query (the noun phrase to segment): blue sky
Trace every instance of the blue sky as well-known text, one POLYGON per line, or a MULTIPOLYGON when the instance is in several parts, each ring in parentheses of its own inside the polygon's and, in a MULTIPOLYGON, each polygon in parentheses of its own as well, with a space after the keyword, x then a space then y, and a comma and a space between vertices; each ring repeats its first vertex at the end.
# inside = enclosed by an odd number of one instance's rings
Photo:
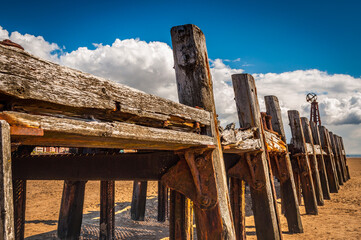
POLYGON ((5 1, 1 4, 0 25, 10 32, 15 31, 43 36, 48 42, 55 42, 60 46, 65 46, 68 52, 76 49, 80 46, 92 47, 92 43, 110 44, 116 39, 139 38, 146 41, 160 41, 170 44, 170 36, 169 31, 172 26, 190 23, 195 24, 201 28, 206 35, 208 50, 210 58, 233 59, 241 58, 241 62, 231 63, 232 67, 243 67, 248 73, 263 72, 273 72, 278 73, 300 69, 317 69, 331 73, 343 73, 357 77, 361 76, 360 58, 361 52, 361 1, 316 1, 165 1, 38 1, 5 1))
POLYGON ((361 1, 307 1, 205 1, 63 1, 4 1, 0 6, 0 40, 8 38, 24 47, 26 51, 45 59, 105 78, 166 98, 177 101, 177 94, 170 34, 171 27, 191 23, 197 25, 205 34, 210 62, 217 112, 222 125, 232 122, 238 122, 231 83, 231 74, 246 72, 253 74, 256 81, 261 110, 264 110, 263 96, 268 95, 276 95, 280 101, 288 142, 291 138, 288 123, 287 110, 298 110, 301 116, 309 117, 310 105, 304 98, 308 92, 317 92, 322 122, 329 130, 344 137, 347 153, 360 154, 361 136, 361 1))

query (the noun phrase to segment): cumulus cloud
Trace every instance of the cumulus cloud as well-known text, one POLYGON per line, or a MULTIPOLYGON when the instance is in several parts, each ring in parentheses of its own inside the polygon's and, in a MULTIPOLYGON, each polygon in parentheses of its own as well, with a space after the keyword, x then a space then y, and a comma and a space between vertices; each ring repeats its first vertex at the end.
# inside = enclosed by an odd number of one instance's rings
POLYGON ((305 116, 309 116, 310 108, 310 104, 306 102, 305 96, 309 92, 317 92, 321 118, 324 124, 332 124, 336 125, 343 124, 357 124, 361 123, 361 78, 355 78, 349 75, 341 74, 329 74, 326 72, 315 69, 310 70, 300 70, 289 72, 280 73, 254 74, 258 88, 258 92, 261 96, 268 95, 276 95, 282 103, 285 109, 292 109, 299 110, 301 115, 305 116))
POLYGON ((66 53, 60 57, 60 62, 65 65, 115 81, 135 88, 173 100, 177 100, 177 93, 175 81, 175 76, 173 68, 173 59, 172 50, 167 44, 160 42, 147 42, 136 39, 130 39, 122 40, 116 39, 112 45, 95 44, 96 49, 92 50, 82 47, 70 53, 66 53))
POLYGON ((224 63, 221 59, 217 59, 211 62, 211 72, 213 80, 213 84, 215 100, 217 113, 218 113, 221 121, 222 126, 232 122, 237 122, 238 120, 236 112, 236 108, 234 100, 234 93, 232 85, 231 75, 234 74, 241 73, 245 70, 241 69, 233 69, 226 65, 224 63))
MULTIPOLYGON (((85 47, 80 47, 76 50, 69 53, 64 51, 55 43, 49 43, 41 36, 36 36, 14 32, 9 37, 9 32, 0 26, 0 40, 7 38, 23 46, 28 52, 51 61, 55 62, 121 83, 162 97, 177 101, 177 95, 172 50, 166 43, 158 42, 147 42, 136 39, 115 40, 111 45, 94 44, 95 49, 89 49, 85 47)), ((308 92, 317 92, 321 115, 322 123, 327 126, 331 126, 342 134, 342 129, 349 133, 353 127, 358 130, 353 132, 353 136, 361 133, 361 78, 357 78, 344 74, 332 74, 315 69, 309 70, 299 70, 281 73, 263 73, 253 74, 256 81, 261 111, 265 110, 263 99, 265 95, 275 95, 279 98, 288 140, 290 140, 289 131, 287 127, 288 122, 287 111, 292 109, 300 111, 301 116, 309 117, 310 105, 305 98, 308 92)), ((210 63, 214 86, 214 90, 217 112, 221 121, 222 125, 232 122, 238 122, 231 79, 231 75, 244 72, 243 69, 230 68, 226 63, 239 62, 241 59, 231 60, 214 59, 210 63)), ((353 143, 351 152, 357 153, 356 144, 353 143)), ((354 137, 355 141, 360 145, 360 138, 354 137)), ((350 143, 351 139, 345 136, 345 142, 350 143)), ((247 64, 241 66, 247 67, 247 64)))
POLYGON ((22 35, 22 34, 16 31, 11 33, 10 36, 7 30, 4 30, 0 25, 0 40, 7 39, 9 39, 14 42, 21 45, 25 50, 32 54, 47 60, 55 62, 58 62, 59 58, 58 57, 59 53, 61 53, 61 49, 59 47, 56 43, 50 43, 44 40, 45 39, 41 36, 36 36, 28 34, 26 34, 22 35))
POLYGON ((10 38, 9 37, 9 34, 7 30, 3 29, 0 25, 0 41, 6 39, 10 38))

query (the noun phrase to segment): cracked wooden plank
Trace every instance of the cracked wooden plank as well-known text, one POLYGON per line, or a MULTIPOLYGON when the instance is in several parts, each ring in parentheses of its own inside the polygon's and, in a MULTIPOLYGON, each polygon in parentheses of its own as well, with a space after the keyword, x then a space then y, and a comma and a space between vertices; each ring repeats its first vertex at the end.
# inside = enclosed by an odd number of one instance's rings
POLYGON ((78 120, 36 115, 9 111, 0 112, 0 119, 6 120, 11 126, 20 126, 34 128, 41 128, 44 132, 44 136, 12 136, 12 142, 25 145, 42 146, 88 147, 113 148, 149 149, 166 150, 176 150, 194 147, 214 145, 214 141, 212 137, 197 134, 164 129, 153 128, 120 122, 96 122, 98 121, 89 122, 78 120))

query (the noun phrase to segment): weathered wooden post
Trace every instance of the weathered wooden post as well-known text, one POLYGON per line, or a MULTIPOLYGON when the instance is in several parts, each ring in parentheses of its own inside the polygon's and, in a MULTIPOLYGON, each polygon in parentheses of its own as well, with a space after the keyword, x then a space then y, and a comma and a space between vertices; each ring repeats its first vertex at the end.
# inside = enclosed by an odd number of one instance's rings
POLYGON ((74 240, 79 239, 81 228, 83 212, 83 208, 85 187, 86 181, 64 181, 63 196, 62 194, 61 206, 59 214, 58 229, 58 238, 64 240, 74 240))
POLYGON ((310 127, 309 120, 305 117, 301 117, 301 122, 306 144, 310 144, 311 148, 312 149, 307 149, 306 153, 308 156, 310 167, 312 172, 312 176, 317 202, 319 206, 323 206, 324 204, 323 194, 322 189, 319 173, 317 159, 316 150, 314 145, 313 140, 312 132, 310 127), (313 152, 309 155, 309 150, 313 152))
MULTIPOLYGON (((280 180, 282 201, 284 208, 288 224, 289 232, 294 233, 303 233, 303 228, 299 210, 299 205, 298 198, 296 192, 296 188, 294 180, 293 172, 291 163, 287 147, 286 154, 280 157, 279 160, 284 170, 282 173, 284 174, 280 180)), ((279 102, 277 96, 265 96, 265 102, 268 116, 269 114, 272 118, 271 121, 273 130, 280 135, 282 140, 286 143, 286 139, 279 102)))
MULTIPOLYGON (((26 189, 27 181, 23 179, 19 179, 15 180, 13 178, 12 184, 13 182, 13 192, 14 214, 14 222, 15 236, 15 240, 22 240, 24 239, 25 227, 25 221, 26 199, 26 189)), ((17 147, 16 151, 13 154, 25 156, 23 155, 31 155, 32 150, 33 152, 34 147, 28 146, 22 146, 24 145, 17 147)))
POLYGON ((115 222, 115 210, 114 212, 115 204, 115 181, 101 181, 100 196, 100 234, 99 239, 104 240, 110 240, 114 239, 115 235, 114 236, 115 222))
POLYGON ((164 186, 162 184, 159 180, 158 182, 158 214, 157 219, 159 222, 163 222, 166 220, 166 216, 168 212, 168 189, 164 186))
POLYGON ((215 206, 209 209, 202 209, 195 204, 194 207, 196 218, 198 239, 235 239, 235 234, 232 219, 232 215, 230 207, 222 149, 219 133, 217 127, 218 123, 215 108, 212 83, 204 34, 196 25, 184 25, 171 28, 173 50, 179 102, 189 106, 202 108, 212 113, 212 127, 203 129, 203 133, 213 137, 216 143, 216 147, 212 154, 210 161, 205 163, 206 165, 211 164, 215 173, 216 190, 218 202, 215 206))
POLYGON ((131 207, 131 219, 136 220, 144 221, 146 203, 147 185, 147 181, 134 181, 133 186, 133 191, 131 207))
POLYGON ((12 180, 11 159, 11 153, 10 130, 10 126, 6 121, 0 120, 0 212, 1 210, 0 219, 0 239, 7 240, 11 240, 15 239, 14 226, 14 219, 13 196, 12 180))
POLYGON ((337 172, 335 164, 334 155, 332 150, 330 136, 328 130, 323 126, 319 126, 320 133, 321 143, 323 149, 327 154, 324 158, 325 160, 326 170, 329 183, 329 188, 331 193, 337 193, 339 188, 339 186, 337 172))
POLYGON ((23 240, 24 238, 25 226, 25 219, 26 197, 26 180, 13 180, 13 191, 14 213, 14 217, 15 239, 18 240, 23 240))
POLYGON ((336 168, 338 176, 338 179, 339 185, 343 185, 344 179, 344 178, 340 161, 340 158, 337 146, 335 139, 335 135, 331 132, 329 132, 331 143, 332 149, 334 156, 336 168))
POLYGON ((342 151, 343 154, 346 167, 347 177, 347 179, 350 179, 350 175, 349 170, 347 163, 347 161, 345 149, 343 141, 343 139, 344 138, 340 137, 340 140, 342 151))
POLYGON ((180 239, 193 240, 193 215, 191 209, 191 203, 190 199, 188 199, 182 194, 176 191, 172 190, 170 192, 170 206, 169 227, 169 233, 170 239, 174 239, 176 240, 180 239))
POLYGON ((319 146, 320 148, 321 154, 317 156, 318 163, 318 167, 321 183, 324 200, 325 199, 329 200, 331 198, 330 193, 328 180, 326 170, 324 156, 322 147, 321 142, 319 130, 317 124, 312 121, 311 120, 310 125, 312 132, 313 140, 314 144, 319 146))
MULTIPOLYGON (((246 158, 252 162, 254 173, 254 182, 249 182, 250 186, 252 201, 257 237, 259 239, 281 239, 281 229, 279 228, 276 209, 270 182, 271 180, 269 174, 268 162, 266 158, 263 127, 260 110, 257 97, 257 92, 254 79, 250 74, 236 74, 231 76, 234 89, 236 105, 238 114, 240 128, 257 128, 257 138, 259 138, 262 144, 263 151, 257 153, 252 156, 252 158, 248 152, 246 158)), ((231 177, 233 175, 232 171, 237 172, 238 165, 243 160, 241 159, 235 166, 228 171, 231 177)))
POLYGON ((292 135, 291 144, 293 145, 291 150, 292 154, 292 157, 297 159, 297 162, 301 173, 300 175, 302 191, 306 212, 308 214, 313 214, 318 215, 317 201, 315 193, 311 170, 307 153, 305 140, 299 112, 295 110, 289 110, 288 114, 292 135))
POLYGON ((231 177, 230 178, 230 184, 229 182, 230 190, 230 198, 231 206, 233 214, 233 219, 235 230, 236 235, 236 239, 246 239, 246 230, 245 219, 246 215, 245 202, 245 192, 246 188, 245 181, 237 178, 231 177))
POLYGON ((347 173, 345 160, 342 149, 340 141, 340 137, 338 135, 334 135, 335 137, 335 142, 337 149, 340 161, 341 170, 342 170, 343 180, 345 183, 348 179, 347 178, 347 173))

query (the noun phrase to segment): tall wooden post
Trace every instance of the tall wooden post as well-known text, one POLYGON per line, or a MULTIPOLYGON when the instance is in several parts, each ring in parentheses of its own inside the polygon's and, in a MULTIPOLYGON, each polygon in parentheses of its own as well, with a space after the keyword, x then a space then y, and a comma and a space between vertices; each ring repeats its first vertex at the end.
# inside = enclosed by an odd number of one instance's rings
MULTIPOLYGON (((303 233, 303 228, 299 210, 299 205, 293 173, 292 167, 288 151, 287 145, 286 144, 287 152, 284 156, 280 158, 285 169, 284 170, 285 175, 280 181, 282 201, 284 208, 288 224, 289 232, 294 233, 303 233)), ((267 112, 267 114, 271 116, 272 129, 280 135, 282 140, 286 143, 286 137, 283 124, 281 112, 278 99, 276 96, 265 96, 265 101, 267 112)))
POLYGON ((308 154, 308 151, 306 152, 308 155, 310 167, 311 167, 313 181, 318 205, 323 207, 324 203, 322 188, 319 173, 317 160, 317 156, 315 152, 315 146, 314 146, 312 133, 308 119, 305 117, 301 117, 301 121, 303 130, 304 132, 305 142, 311 144, 312 150, 312 154, 308 154))
POLYGON ((337 149, 340 161, 341 171, 342 169, 343 181, 346 182, 347 180, 347 175, 346 164, 345 162, 343 153, 340 141, 340 137, 338 135, 334 135, 335 139, 335 142, 337 149))
POLYGON ((147 181, 134 181, 133 186, 133 191, 131 207, 131 219, 140 221, 144 221, 145 213, 146 202, 147 186, 147 181))
POLYGON ((13 180, 13 190, 14 212, 14 218, 15 236, 15 240, 22 240, 24 239, 25 227, 25 218, 26 196, 26 180, 13 180))
POLYGON ((318 215, 317 201, 313 182, 312 173, 310 168, 309 159, 307 154, 305 140, 302 126, 300 117, 298 111, 292 110, 288 111, 288 115, 292 134, 292 138, 291 142, 293 145, 293 155, 297 160, 301 174, 300 175, 302 191, 306 212, 308 214, 313 214, 318 215))
POLYGON ((340 159, 337 146, 335 139, 335 137, 333 133, 331 132, 329 132, 331 143, 332 150, 334 154, 335 163, 338 176, 339 185, 343 185, 343 180, 344 178, 341 167, 340 159))
POLYGON ((344 138, 340 137, 340 141, 343 154, 346 168, 347 174, 347 179, 350 179, 350 175, 349 170, 347 163, 346 152, 345 154, 345 149, 343 141, 343 139, 344 138))
POLYGON ((113 240, 115 237, 114 233, 115 225, 115 210, 114 212, 115 204, 115 181, 101 181, 100 196, 100 235, 99 239, 104 240, 113 240))
POLYGON ((61 206, 59 214, 58 229, 58 238, 62 240, 75 240, 79 239, 81 230, 82 219, 83 213, 83 208, 85 187, 86 181, 64 181, 63 193, 61 202, 61 206))
POLYGON ((192 107, 200 107, 212 113, 212 127, 203 130, 203 133, 213 137, 217 144, 216 148, 213 152, 212 163, 216 176, 216 180, 218 203, 211 209, 200 209, 194 206, 196 217, 198 239, 235 239, 235 234, 234 230, 226 180, 226 176, 220 137, 218 130, 218 124, 215 107, 212 82, 204 34, 196 25, 184 25, 171 28, 173 51, 179 102, 192 107), (202 224, 197 224, 202 220, 202 224))
MULTIPOLYGON (((258 184, 257 189, 252 183, 250 188, 251 192, 253 210, 254 214, 257 237, 259 239, 281 239, 281 231, 279 228, 277 216, 277 210, 275 207, 275 203, 271 186, 269 173, 268 162, 266 158, 266 154, 263 150, 253 161, 256 161, 255 174, 255 179, 258 184)), ((257 97, 257 92, 254 79, 250 74, 236 74, 231 76, 234 89, 236 105, 238 114, 239 122, 241 128, 256 127, 258 130, 258 137, 263 145, 263 149, 265 150, 263 126, 261 116, 259 105, 257 97)))
POLYGON ((329 199, 331 198, 330 193, 328 179, 326 171, 324 156, 324 154, 322 154, 322 148, 320 136, 319 129, 316 123, 312 122, 310 122, 310 126, 312 131, 313 140, 315 145, 319 145, 320 146, 321 154, 318 156, 317 157, 319 174, 321 182, 322 190, 324 199, 330 200, 329 199))
POLYGON ((321 143, 323 150, 328 154, 323 158, 325 159, 325 163, 327 175, 329 183, 329 188, 331 193, 337 193, 339 188, 339 186, 337 172, 335 164, 334 155, 331 146, 331 142, 328 130, 323 126, 319 126, 320 137, 321 139, 321 143))
POLYGON ((239 179, 231 177, 229 180, 230 180, 230 194, 231 204, 233 215, 234 226, 235 226, 236 239, 246 239, 246 235, 245 216, 246 212, 245 207, 245 189, 246 185, 244 180, 239 179))
POLYGON ((172 190, 170 192, 170 206, 169 227, 169 231, 170 239, 179 240, 193 240, 193 216, 191 210, 191 201, 182 194, 176 191, 172 190))
POLYGON ((11 151, 10 130, 10 126, 6 121, 0 120, 0 213, 0 239, 9 240, 15 239, 14 226, 14 219, 13 196, 12 180, 11 159, 11 151))
POLYGON ((163 222, 166 220, 166 216, 168 211, 168 189, 164 186, 162 184, 160 180, 158 183, 158 215, 157 219, 159 222, 163 222))

